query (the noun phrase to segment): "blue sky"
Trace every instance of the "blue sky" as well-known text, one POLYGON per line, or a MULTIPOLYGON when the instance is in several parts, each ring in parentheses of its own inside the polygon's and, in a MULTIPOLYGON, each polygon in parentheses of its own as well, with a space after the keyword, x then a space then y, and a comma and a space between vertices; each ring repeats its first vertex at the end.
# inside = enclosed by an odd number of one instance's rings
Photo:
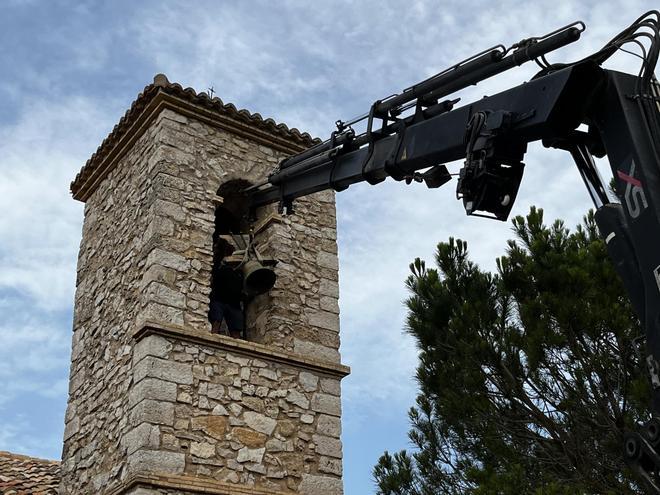
MULTIPOLYGON (((83 208, 68 195, 69 182, 143 88, 159 71, 180 84, 202 90, 212 85, 223 100, 326 138, 336 121, 367 111, 370 104, 489 46, 547 32, 578 18, 589 26, 581 42, 549 56, 552 61, 571 61, 593 51, 656 3, 640 0, 622 2, 557 0, 532 2, 406 1, 367 0, 360 2, 248 1, 232 2, 0 0, 0 167, 0 450, 59 459, 67 390, 75 268, 83 208)), ((435 191, 388 182, 376 187, 358 185, 338 195, 342 345, 343 361, 353 368, 343 387, 345 492, 350 495, 375 493, 370 471, 382 451, 408 448, 406 411, 414 403, 416 352, 411 338, 403 333, 405 288, 409 261, 418 256, 431 261, 436 243, 453 236, 467 240, 475 260, 490 269, 510 234, 509 224, 465 217, 461 204, 454 200, 454 184, 435 191)), ((527 170, 513 214, 524 214, 532 203, 545 208, 548 221, 559 216, 574 226, 591 205, 568 156, 533 145, 526 158, 527 170)), ((520 83, 533 75, 532 64, 464 92, 461 96, 475 98, 520 83)), ((620 67, 636 67, 635 61, 622 55, 613 62, 620 67)))

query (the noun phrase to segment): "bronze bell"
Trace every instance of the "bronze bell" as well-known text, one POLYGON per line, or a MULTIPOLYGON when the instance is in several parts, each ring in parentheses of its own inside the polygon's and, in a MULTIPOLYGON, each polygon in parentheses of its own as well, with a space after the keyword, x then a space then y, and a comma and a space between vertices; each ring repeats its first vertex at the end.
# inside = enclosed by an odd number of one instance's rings
POLYGON ((244 281, 244 288, 246 293, 250 296, 254 296, 268 292, 274 285, 277 277, 273 269, 265 266, 257 260, 249 260, 242 266, 244 281))

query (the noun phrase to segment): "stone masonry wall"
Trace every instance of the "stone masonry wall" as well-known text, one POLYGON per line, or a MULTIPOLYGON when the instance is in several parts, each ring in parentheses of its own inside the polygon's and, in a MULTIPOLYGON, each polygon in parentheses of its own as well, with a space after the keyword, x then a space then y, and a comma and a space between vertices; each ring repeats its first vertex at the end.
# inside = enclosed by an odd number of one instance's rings
MULTIPOLYGON (((152 335, 137 343, 133 336, 146 326, 176 328, 181 335, 187 332, 232 344, 229 338, 210 336, 207 316, 209 297, 216 190, 224 182, 238 178, 256 182, 262 180, 284 155, 247 139, 164 108, 87 200, 78 267, 69 393, 63 449, 61 494, 113 492, 138 473, 155 472, 199 476, 225 483, 312 495, 342 493, 339 393, 339 380, 346 372, 327 372, 339 366, 339 319, 334 194, 323 192, 297 202, 298 213, 284 218, 275 217, 257 237, 261 254, 278 259, 276 288, 254 301, 248 311, 249 339, 294 357, 294 359, 257 359, 244 349, 233 353, 211 344, 187 345, 184 337, 157 338, 152 335), (319 364, 311 366, 296 364, 295 357, 319 364)), ((257 223, 275 212, 272 206, 259 211, 257 223)))
MULTIPOLYGON (((207 319, 212 263, 212 241, 216 193, 220 185, 231 180, 242 179, 254 183, 261 182, 285 155, 225 131, 166 110, 159 116, 160 138, 165 144, 154 158, 159 163, 159 170, 152 185, 154 221, 148 234, 153 249, 146 260, 143 284, 146 290, 141 302, 140 324, 149 321, 159 321, 201 330, 210 329, 207 319)), ((339 362, 338 271, 334 193, 330 191, 313 195, 296 202, 297 213, 270 224, 257 238, 261 253, 279 260, 276 269, 278 279, 273 290, 260 298, 248 312, 248 334, 249 339, 326 361, 339 362)), ((259 210, 256 224, 276 212, 275 204, 259 210)))
POLYGON ((253 340, 281 348, 302 355, 331 362, 339 362, 339 344, 338 268, 334 192, 315 193, 312 200, 299 200, 296 204, 296 213, 283 218, 281 222, 273 224, 256 238, 261 252, 278 260, 276 271, 278 278, 276 285, 269 293, 253 302, 248 312, 248 321, 251 325, 250 334, 253 340))
POLYGON ((149 470, 205 477, 267 491, 323 494, 341 493, 340 376, 275 361, 266 357, 256 358, 239 349, 232 351, 220 350, 214 346, 188 342, 150 334, 137 344, 133 357, 135 385, 129 399, 131 429, 124 442, 131 472, 149 470))

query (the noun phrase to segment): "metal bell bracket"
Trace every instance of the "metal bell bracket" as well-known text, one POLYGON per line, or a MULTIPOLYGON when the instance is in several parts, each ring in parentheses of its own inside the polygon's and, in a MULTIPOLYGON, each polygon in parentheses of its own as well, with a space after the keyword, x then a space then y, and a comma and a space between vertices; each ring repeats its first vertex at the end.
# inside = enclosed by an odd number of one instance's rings
POLYGON ((260 262, 263 266, 269 266, 273 267, 277 264, 277 260, 270 258, 264 258, 258 251, 254 242, 254 237, 252 233, 248 234, 232 234, 218 236, 233 245, 235 249, 231 256, 225 257, 225 262, 236 269, 240 268, 243 265, 250 259, 250 253, 252 253, 255 259, 260 262))

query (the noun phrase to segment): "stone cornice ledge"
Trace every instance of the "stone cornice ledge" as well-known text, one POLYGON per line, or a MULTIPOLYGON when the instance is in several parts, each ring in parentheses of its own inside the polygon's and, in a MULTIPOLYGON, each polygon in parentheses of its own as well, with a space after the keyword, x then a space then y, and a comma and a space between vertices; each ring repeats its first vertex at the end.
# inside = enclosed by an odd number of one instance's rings
POLYGON ((166 337, 172 337, 193 343, 204 345, 218 349, 230 351, 252 357, 257 357, 314 371, 342 378, 350 374, 350 367, 341 364, 312 359, 271 347, 263 344, 237 339, 222 335, 213 334, 175 325, 168 325, 161 323, 145 322, 133 333, 133 337, 137 342, 149 335, 158 335, 166 337))
POLYGON ((233 484, 219 481, 211 478, 206 478, 184 475, 161 474, 155 473, 146 473, 134 475, 106 493, 106 495, 122 495, 135 488, 147 488, 180 490, 184 493, 188 493, 218 495, 293 495, 295 492, 278 492, 233 484))

